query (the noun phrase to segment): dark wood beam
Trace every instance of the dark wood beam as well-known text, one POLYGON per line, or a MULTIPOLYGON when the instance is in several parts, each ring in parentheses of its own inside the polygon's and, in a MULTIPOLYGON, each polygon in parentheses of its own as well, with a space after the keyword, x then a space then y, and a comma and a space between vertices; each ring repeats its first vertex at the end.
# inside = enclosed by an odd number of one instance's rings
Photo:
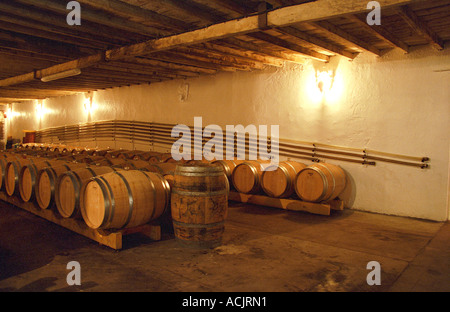
POLYGON ((423 22, 419 18, 410 8, 406 6, 402 6, 397 9, 397 14, 401 16, 403 19, 417 34, 422 36, 427 39, 434 48, 440 51, 444 49, 444 44, 441 38, 434 32, 423 22))
POLYGON ((291 26, 287 27, 277 28, 277 31, 289 35, 307 42, 308 43, 313 45, 330 53, 334 53, 335 54, 340 55, 349 59, 352 60, 358 55, 358 53, 354 53, 347 51, 343 48, 331 43, 324 41, 313 36, 307 34, 291 26))
MULTIPOLYGON (((169 35, 171 34, 157 28, 134 22, 124 18, 121 18, 111 14, 107 14, 99 10, 95 11, 83 6, 82 11, 82 19, 110 27, 114 29, 119 29, 133 33, 137 33, 154 38, 169 35)), ((66 7, 67 3, 65 2, 59 2, 48 0, 15 0, 24 4, 34 6, 46 10, 52 11, 61 14, 67 15, 68 11, 66 7)))
POLYGON ((325 62, 329 62, 329 57, 325 55, 304 47, 299 45, 279 38, 268 34, 263 32, 254 33, 249 35, 249 36, 281 47, 285 49, 290 50, 296 53, 298 53, 306 57, 314 59, 320 61, 325 62))
POLYGON ((369 25, 366 20, 364 20, 359 17, 352 14, 345 17, 360 27, 371 34, 393 46, 402 50, 406 53, 409 53, 409 46, 407 45, 385 29, 383 26, 377 25, 369 25))
POLYGON ((320 21, 316 22, 306 23, 316 28, 327 33, 327 35, 331 36, 338 40, 342 40, 348 44, 374 54, 378 56, 382 56, 382 51, 370 44, 354 36, 334 25, 327 21, 320 21))

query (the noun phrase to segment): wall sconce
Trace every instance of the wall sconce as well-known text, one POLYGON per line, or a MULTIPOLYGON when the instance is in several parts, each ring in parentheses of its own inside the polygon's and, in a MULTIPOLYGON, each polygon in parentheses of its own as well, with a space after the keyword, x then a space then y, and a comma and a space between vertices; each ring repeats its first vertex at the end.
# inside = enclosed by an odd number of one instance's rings
POLYGON ((43 110, 43 105, 42 101, 38 100, 36 102, 36 114, 39 119, 43 116, 44 111, 43 110))
POLYGON ((92 109, 93 93, 89 92, 85 94, 84 104, 84 108, 87 113, 90 113, 92 109))
POLYGON ((12 116, 12 110, 11 105, 8 105, 6 111, 4 113, 4 118, 11 118, 12 116))
POLYGON ((316 78, 317 86, 322 94, 323 94, 330 90, 333 84, 334 80, 334 73, 332 70, 326 71, 327 70, 323 70, 321 71, 316 71, 316 78))

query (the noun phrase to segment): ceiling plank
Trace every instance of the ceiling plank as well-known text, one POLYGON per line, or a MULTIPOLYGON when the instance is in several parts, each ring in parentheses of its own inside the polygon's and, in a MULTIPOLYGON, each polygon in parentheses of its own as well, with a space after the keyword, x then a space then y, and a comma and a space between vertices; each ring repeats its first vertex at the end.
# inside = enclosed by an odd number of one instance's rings
POLYGON ((409 53, 409 46, 404 43, 397 38, 389 32, 383 27, 378 25, 370 25, 364 20, 355 15, 352 14, 345 17, 349 19, 349 20, 353 22, 357 25, 378 38, 388 43, 393 46, 402 50, 406 53, 409 53))
POLYGON ((325 32, 329 35, 333 36, 338 39, 344 40, 349 44, 357 47, 374 54, 378 56, 382 56, 382 51, 370 44, 361 40, 345 31, 327 21, 320 21, 316 22, 307 23, 318 29, 325 32))
POLYGON ((397 14, 401 16, 406 23, 418 34, 426 38, 434 48, 440 51, 444 49, 444 44, 437 34, 430 29, 425 23, 421 21, 418 17, 410 8, 406 6, 402 6, 397 9, 397 14))
POLYGON ((121 1, 115 0, 79 0, 80 3, 89 5, 97 9, 108 11, 108 12, 126 17, 137 17, 163 26, 177 31, 184 30, 188 29, 193 27, 191 25, 183 21, 160 14, 150 10, 126 3, 121 1))
POLYGON ((279 46, 292 51, 313 59, 324 62, 329 62, 329 57, 325 55, 299 45, 279 38, 268 34, 263 32, 257 32, 259 33, 254 33, 250 35, 251 37, 279 46))
POLYGON ((277 31, 290 35, 305 41, 329 52, 337 54, 352 60, 359 54, 357 53, 353 53, 346 50, 334 44, 330 43, 309 35, 293 27, 290 26, 288 27, 277 28, 277 31))
MULTIPOLYGON (((85 7, 82 7, 82 19, 110 27, 127 31, 131 33, 139 33, 139 34, 151 37, 159 37, 171 34, 157 28, 134 22, 128 20, 99 10, 95 11, 85 7)), ((15 0, 24 4, 33 6, 61 14, 67 15, 69 11, 66 9, 67 2, 56 2, 48 0, 15 0)))

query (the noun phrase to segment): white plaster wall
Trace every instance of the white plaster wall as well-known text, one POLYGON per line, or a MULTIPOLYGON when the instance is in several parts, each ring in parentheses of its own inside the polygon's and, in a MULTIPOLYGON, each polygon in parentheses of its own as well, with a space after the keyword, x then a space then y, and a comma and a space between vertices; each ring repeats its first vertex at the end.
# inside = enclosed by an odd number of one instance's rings
POLYGON ((38 129, 90 121, 119 119, 188 124, 192 125, 194 116, 203 116, 203 125, 216 124, 223 126, 230 124, 280 125, 280 137, 415 156, 427 156, 431 158, 431 168, 427 170, 380 162, 374 167, 343 162, 337 163, 346 170, 350 183, 343 196, 348 207, 367 211, 441 221, 448 219, 449 193, 450 131, 449 72, 440 70, 450 68, 450 51, 435 52, 430 48, 417 48, 407 55, 395 50, 380 58, 367 54, 360 55, 352 62, 335 56, 327 65, 310 61, 303 66, 288 63, 285 67, 252 72, 223 73, 185 80, 177 80, 149 85, 117 88, 94 93, 94 109, 89 115, 83 109, 84 95, 68 96, 46 100, 43 105, 45 114, 38 119, 33 103, 14 104, 15 116, 12 122, 11 132, 14 137, 21 137, 23 129, 38 129), (315 77, 316 70, 324 68, 335 72, 333 87, 324 97, 318 94, 315 77), (184 102, 180 98, 187 83, 189 89, 188 98, 184 102))

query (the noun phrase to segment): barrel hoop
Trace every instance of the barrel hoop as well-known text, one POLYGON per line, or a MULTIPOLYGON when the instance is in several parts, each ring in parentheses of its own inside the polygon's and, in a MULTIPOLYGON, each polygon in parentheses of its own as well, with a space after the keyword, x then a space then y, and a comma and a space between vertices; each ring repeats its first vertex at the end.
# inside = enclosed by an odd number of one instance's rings
POLYGON ((122 228, 124 228, 128 225, 131 220, 132 214, 133 214, 134 204, 133 196, 130 185, 129 184, 125 177, 119 172, 117 171, 113 172, 120 177, 123 181, 126 187, 128 192, 129 206, 130 207, 127 219, 123 225, 122 228))
POLYGON ((142 171, 140 171, 149 181, 153 190, 153 198, 154 196, 153 202, 153 206, 154 208, 151 215, 151 219, 153 219, 156 210, 157 200, 157 194, 155 185, 151 178, 144 172, 142 171))
POLYGON ((198 224, 186 223, 178 221, 173 220, 174 225, 187 228, 211 228, 224 225, 225 223, 225 221, 218 222, 205 224, 198 224))
MULTIPOLYGON (((327 168, 326 169, 330 174, 332 178, 333 186, 332 192, 331 192, 330 196, 335 192, 336 184, 335 178, 334 175, 328 167, 322 164, 318 163, 317 165, 319 165, 323 168, 327 168)), ((331 198, 329 198, 324 198, 324 200, 327 200, 331 198)))
POLYGON ((172 193, 177 194, 183 196, 187 196, 204 197, 217 196, 224 195, 228 195, 228 190, 213 191, 207 192, 193 192, 177 190, 175 187, 172 191, 172 193))
POLYGON ((192 172, 187 172, 175 170, 175 174, 178 175, 182 176, 195 177, 212 177, 221 176, 223 173, 223 171, 219 172, 200 172, 196 173, 192 172))
POLYGON ((222 165, 223 171, 225 172, 226 176, 231 178, 233 171, 228 162, 230 162, 235 166, 232 168, 236 168, 238 164, 234 161, 236 160, 215 160, 217 161, 213 162, 214 164, 217 163, 221 163, 222 165))
MULTIPOLYGON (((256 191, 257 188, 260 183, 258 172, 256 166, 251 163, 244 163, 249 167, 253 174, 254 179, 254 183, 255 183, 251 191, 256 191)), ((262 171, 262 166, 261 169, 262 171)))
MULTIPOLYGON (((76 173, 72 171, 73 172, 68 172, 67 174, 72 182, 73 188, 74 186, 75 196, 75 207, 80 201, 80 191, 81 193, 80 186, 81 186, 80 183, 81 179, 79 177, 76 173)), ((59 190, 58 190, 55 195, 55 199, 56 197, 58 202, 60 198, 59 195, 59 190)), ((71 213, 73 214, 67 217, 72 217, 72 216, 75 212, 75 208, 74 211, 71 213)))
POLYGON ((205 175, 205 173, 208 177, 210 174, 217 174, 222 172, 223 171, 220 167, 215 165, 213 166, 196 166, 194 165, 190 166, 186 166, 180 165, 182 166, 177 166, 176 171, 177 172, 184 173, 189 174, 187 173, 196 174, 205 175))
POLYGON ((92 178, 92 181, 96 181, 98 185, 99 185, 102 192, 105 203, 105 214, 101 224, 100 224, 99 228, 105 227, 106 225, 110 224, 115 212, 115 202, 114 195, 111 188, 109 184, 102 176, 100 176, 92 178), (110 195, 111 201, 109 201, 108 192, 108 190, 110 195), (98 182, 100 181, 101 183, 98 182))
POLYGON ((84 168, 89 171, 92 175, 93 177, 97 176, 97 175, 93 169, 89 167, 84 168))

